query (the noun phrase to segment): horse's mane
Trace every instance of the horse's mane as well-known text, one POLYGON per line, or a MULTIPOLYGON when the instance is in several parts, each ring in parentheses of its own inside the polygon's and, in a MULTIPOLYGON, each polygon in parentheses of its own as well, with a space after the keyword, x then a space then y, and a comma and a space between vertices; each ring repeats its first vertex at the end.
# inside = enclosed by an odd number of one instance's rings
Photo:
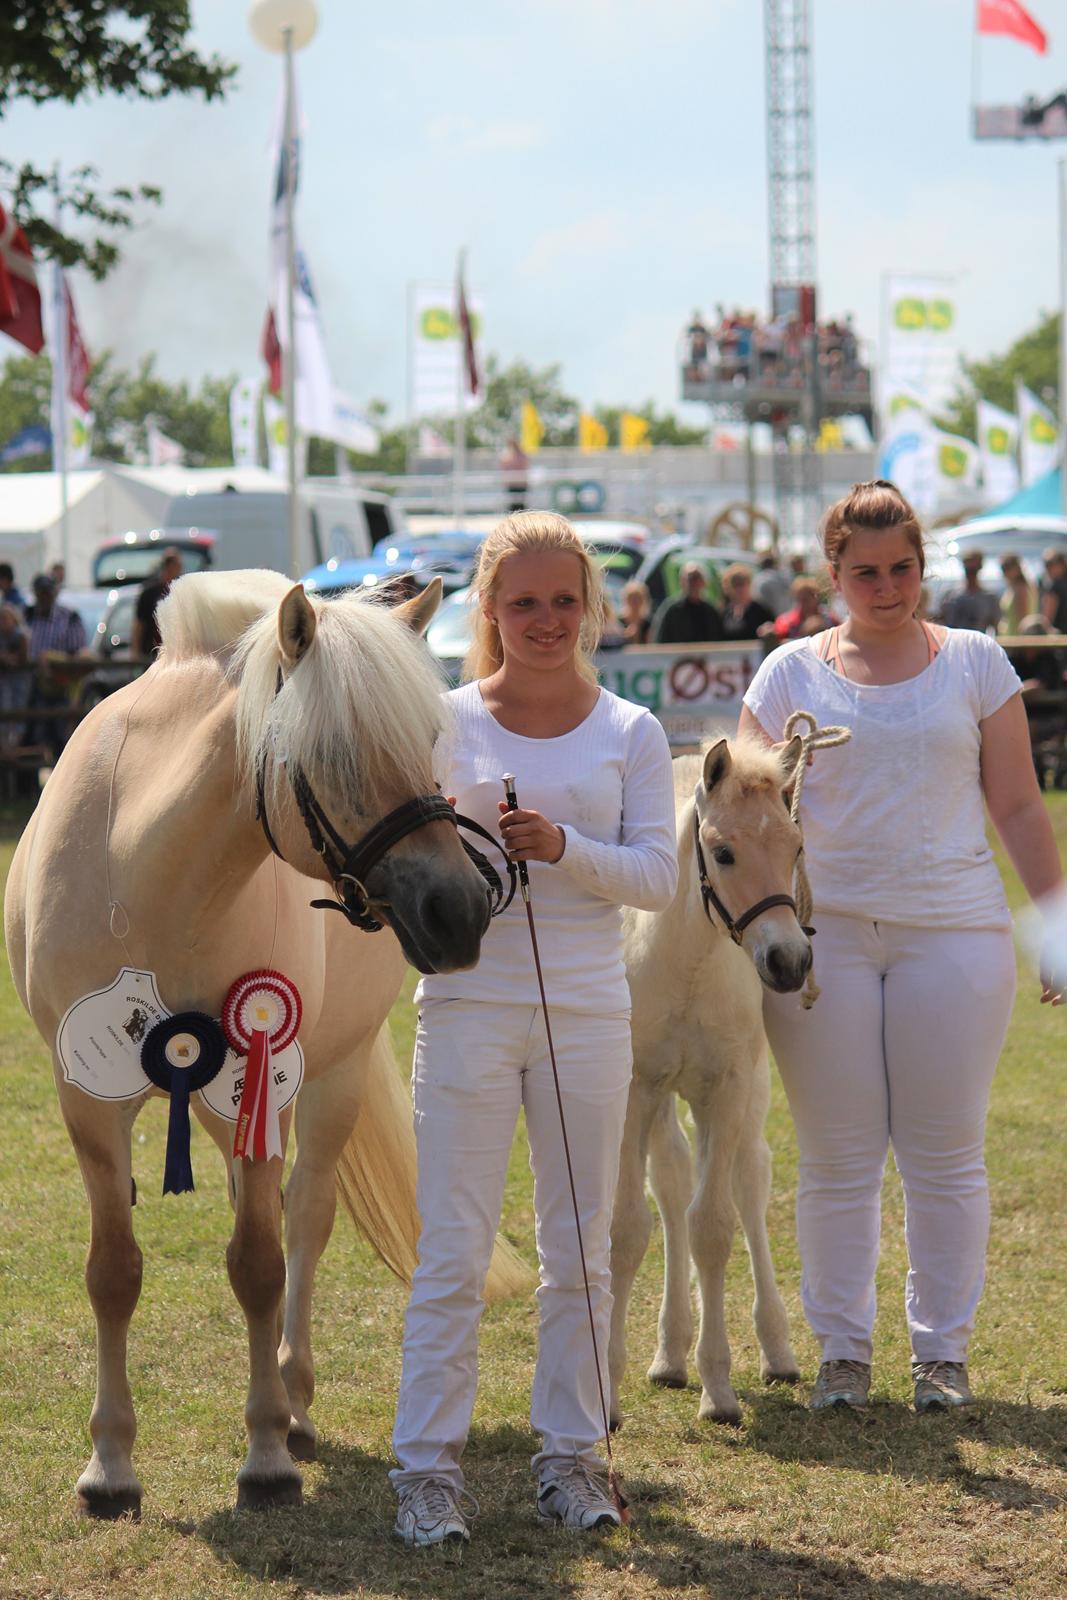
MULTIPOLYGON (((381 602, 355 595, 324 601, 308 595, 317 623, 313 644, 278 689, 279 650, 277 611, 293 583, 273 571, 189 574, 175 583, 158 610, 163 665, 214 655, 238 687, 236 714, 238 762, 244 778, 251 781, 267 748, 355 797, 375 795, 385 784, 421 794, 433 788, 430 751, 445 722, 439 677, 424 644, 381 602)), ((283 773, 280 760, 268 764, 275 783, 283 773)))
MULTIPOLYGON (((728 741, 732 762, 731 781, 739 787, 742 795, 764 788, 781 788, 783 775, 778 753, 757 737, 746 735, 728 741)), ((696 783, 700 779, 706 752, 716 740, 706 740, 699 755, 691 754, 676 758, 673 764, 676 798, 687 799, 692 797, 696 783)))

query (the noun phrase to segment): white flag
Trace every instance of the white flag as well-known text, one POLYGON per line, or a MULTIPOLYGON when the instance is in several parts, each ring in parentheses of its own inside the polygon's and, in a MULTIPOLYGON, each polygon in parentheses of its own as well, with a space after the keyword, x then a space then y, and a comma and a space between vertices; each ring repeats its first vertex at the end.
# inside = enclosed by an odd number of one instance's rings
MULTIPOLYGON (((288 473, 287 448, 287 430, 284 405, 268 392, 263 395, 263 408, 268 457, 268 469, 273 475, 285 479, 288 473)), ((297 475, 300 479, 305 475, 306 459, 306 439, 298 432, 297 439, 297 475)))
POLYGON ((899 409, 886 424, 884 412, 879 457, 879 476, 894 483, 920 516, 929 516, 935 511, 938 499, 937 432, 924 408, 919 405, 899 409))
MULTIPOLYGON (((470 392, 461 372, 466 359, 466 343, 457 313, 454 285, 418 283, 413 286, 411 298, 411 323, 409 334, 412 368, 412 410, 415 418, 455 415, 458 394, 462 394, 466 411, 476 410, 481 403, 481 396, 470 392)), ((473 338, 476 363, 480 372, 485 370, 481 339, 483 320, 481 298, 470 292, 466 300, 473 338)))
POLYGON ((334 414, 332 431, 323 436, 359 454, 371 455, 376 453, 380 446, 380 435, 363 409, 358 406, 342 392, 334 390, 334 414))
POLYGON ((972 491, 978 486, 981 457, 978 447, 974 442, 960 436, 936 430, 935 439, 936 453, 935 457, 937 481, 939 493, 943 498, 951 498, 953 491, 962 490, 972 491))
POLYGON ((882 384, 907 384, 932 409, 941 409, 952 398, 959 374, 954 280, 928 275, 889 275, 883 281, 885 345, 882 357, 882 384))
POLYGON ((246 378, 235 383, 230 396, 230 423, 233 461, 235 466, 256 466, 259 460, 258 441, 258 411, 261 382, 254 378, 246 378))
POLYGON ((185 450, 179 443, 163 433, 154 418, 150 417, 146 420, 146 440, 150 467, 155 467, 184 464, 185 450))
POLYGON ((1019 426, 1021 474, 1023 487, 1028 487, 1059 465, 1060 449, 1057 425, 1053 414, 1020 382, 1016 388, 1019 426))
POLYGON ((978 439, 987 503, 995 505, 1014 496, 1019 486, 1019 472, 1016 457, 1019 430, 1017 418, 1013 414, 980 399, 977 405, 977 423, 978 439))
MULTIPOLYGON (((77 470, 90 465, 93 413, 83 410, 68 398, 65 407, 66 435, 65 465, 67 470, 77 470)), ((60 437, 61 425, 56 395, 52 394, 51 423, 53 442, 60 437)), ((58 452, 54 451, 54 460, 58 462, 58 452)))

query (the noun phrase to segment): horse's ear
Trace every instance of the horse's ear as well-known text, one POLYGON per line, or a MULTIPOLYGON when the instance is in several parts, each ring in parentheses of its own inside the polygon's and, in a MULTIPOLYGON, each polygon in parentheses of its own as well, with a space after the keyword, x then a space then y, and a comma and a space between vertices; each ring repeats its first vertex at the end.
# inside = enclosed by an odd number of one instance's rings
POLYGON ((423 633, 436 612, 440 603, 443 589, 442 578, 438 575, 433 578, 423 591, 395 608, 395 614, 415 632, 419 634, 423 633))
POLYGON ((710 747, 705 756, 702 775, 705 792, 709 793, 730 773, 732 766, 732 760, 727 739, 723 738, 710 747))
POLYGON ((798 735, 794 735, 789 741, 775 747, 782 773, 782 783, 783 791, 791 790, 795 782, 803 758, 803 739, 798 735))
POLYGON ((279 645, 284 659, 291 665, 295 665, 304 655, 310 646, 316 630, 316 619, 314 609, 308 600, 302 585, 297 583, 285 596, 279 609, 278 620, 279 645))

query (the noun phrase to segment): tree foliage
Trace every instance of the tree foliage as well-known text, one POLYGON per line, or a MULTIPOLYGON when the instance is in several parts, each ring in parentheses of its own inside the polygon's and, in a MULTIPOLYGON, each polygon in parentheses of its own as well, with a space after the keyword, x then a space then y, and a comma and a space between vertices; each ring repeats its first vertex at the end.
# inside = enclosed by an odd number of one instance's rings
MULTIPOLYGON (((207 101, 221 97, 237 69, 217 56, 203 58, 186 44, 192 17, 186 0, 5 0, 0 39, 0 120, 11 103, 23 99, 39 105, 57 99, 73 104, 94 95, 109 94, 155 100, 175 94, 202 94, 207 101)), ((67 266, 83 263, 96 278, 103 278, 119 258, 118 246, 106 234, 129 229, 133 220, 132 206, 138 201, 159 201, 161 191, 149 185, 98 190, 96 169, 84 166, 68 177, 59 195, 63 208, 94 227, 89 239, 60 229, 40 212, 55 209, 53 176, 32 163, 18 167, 0 161, 0 183, 34 250, 67 266)))
POLYGON ((1060 313, 1044 313, 1036 326, 1017 339, 1003 355, 991 357, 983 361, 967 361, 963 362, 964 380, 947 411, 945 419, 949 427, 971 438, 976 437, 976 407, 979 397, 1010 412, 1015 410, 1015 383, 1020 381, 1054 410, 1058 409, 1060 313))

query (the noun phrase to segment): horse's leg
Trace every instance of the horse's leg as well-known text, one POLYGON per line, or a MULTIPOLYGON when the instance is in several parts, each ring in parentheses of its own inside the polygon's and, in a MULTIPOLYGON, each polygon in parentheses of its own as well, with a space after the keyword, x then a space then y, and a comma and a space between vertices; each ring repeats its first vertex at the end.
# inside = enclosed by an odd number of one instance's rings
POLYGON ((621 1426, 620 1388, 626 1367, 625 1319, 633 1283, 651 1237, 652 1217, 645 1195, 645 1173, 649 1129, 661 1097, 634 1076, 629 1091, 611 1229, 611 1272, 613 1301, 608 1358, 610 1382, 610 1424, 613 1430, 621 1426))
POLYGON ((731 1071, 728 1065, 708 1076, 705 1094, 691 1102, 697 1133, 698 1169, 697 1190, 688 1212, 692 1255, 697 1269, 700 1291, 700 1326, 695 1360, 702 1384, 699 1418, 730 1424, 740 1423, 740 1407, 730 1381, 731 1354, 725 1326, 725 1276, 736 1219, 731 1190, 733 1166, 744 1115, 748 1072, 731 1071))
POLYGON ((106 1102, 94 1099, 58 1078, 61 1106, 77 1157, 90 1206, 91 1228, 85 1280, 96 1321, 97 1343, 97 1385, 90 1421, 93 1455, 77 1483, 79 1514, 109 1519, 140 1514, 141 1488, 133 1467, 131 1454, 136 1432, 136 1421, 126 1366, 128 1328, 141 1291, 142 1256, 133 1234, 131 1139, 133 1121, 142 1102, 106 1102))
POLYGON ((281 1161, 274 1157, 267 1161, 236 1161, 237 1178, 234 1232, 227 1250, 227 1266, 234 1293, 245 1314, 249 1345, 250 1378, 245 1414, 249 1449, 238 1475, 238 1508, 249 1508, 300 1504, 301 1480, 287 1447, 290 1407, 278 1364, 277 1343, 278 1316, 285 1285, 285 1266, 281 1243, 281 1161))
POLYGON ((663 1295, 658 1325, 658 1343, 655 1357, 648 1371, 649 1381, 663 1386, 685 1388, 688 1378, 687 1363, 694 1330, 690 1289, 691 1267, 687 1213, 693 1190, 691 1154, 687 1137, 680 1123, 674 1095, 666 1095, 651 1131, 649 1157, 649 1182, 658 1205, 663 1226, 665 1262, 663 1295))
POLYGON ((776 1282, 766 1223, 771 1184, 771 1153, 763 1131, 770 1097, 769 1062, 765 1048, 753 1079, 748 1109, 734 1165, 733 1193, 747 1243, 755 1289, 753 1319, 761 1351, 761 1374, 766 1382, 795 1383, 800 1375, 790 1341, 786 1310, 776 1282))
POLYGON ((316 1451, 316 1431, 308 1413, 315 1387, 311 1337, 312 1292, 317 1264, 330 1238, 336 1210, 336 1166, 354 1125, 359 1105, 360 1064, 349 1057, 324 1076, 305 1084, 298 1095, 296 1114, 297 1153, 284 1196, 288 1270, 283 1329, 279 1350, 282 1377, 288 1394, 290 1410, 288 1445, 291 1455, 298 1460, 314 1460, 316 1451))

